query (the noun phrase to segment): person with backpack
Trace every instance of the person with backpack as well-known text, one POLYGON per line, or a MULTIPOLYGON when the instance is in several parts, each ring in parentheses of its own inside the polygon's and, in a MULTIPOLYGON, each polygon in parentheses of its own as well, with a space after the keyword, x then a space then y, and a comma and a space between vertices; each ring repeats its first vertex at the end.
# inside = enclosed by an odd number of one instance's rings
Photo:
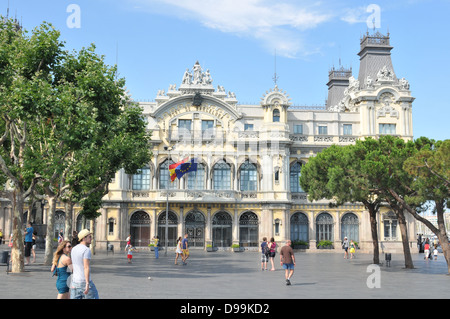
POLYGON ((276 246, 277 246, 273 237, 270 239, 269 248, 269 256, 271 263, 272 267, 271 271, 275 271, 274 264, 274 258, 276 254, 276 246))
POLYGON ((261 254, 262 252, 261 259, 261 269, 262 271, 267 270, 267 264, 270 250, 268 245, 267 238, 263 236, 263 240, 261 244, 261 254))

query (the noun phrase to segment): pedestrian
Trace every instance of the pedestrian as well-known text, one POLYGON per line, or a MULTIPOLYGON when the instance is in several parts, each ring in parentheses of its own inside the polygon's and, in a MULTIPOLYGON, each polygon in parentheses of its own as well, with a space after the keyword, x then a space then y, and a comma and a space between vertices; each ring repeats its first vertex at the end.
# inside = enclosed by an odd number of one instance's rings
POLYGON ((3 231, 4 230, 0 229, 0 245, 2 245, 3 239, 3 231))
POLYGON ((72 247, 74 247, 79 243, 78 238, 78 233, 77 231, 73 231, 72 240, 72 247))
POLYGON ((352 241, 354 240, 351 240, 349 246, 349 251, 351 255, 351 259, 355 258, 354 257, 354 254, 356 250, 356 246, 354 242, 352 241))
POLYGON ((158 259, 159 257, 159 251, 160 243, 159 238, 160 237, 156 236, 154 238, 154 244, 155 258, 158 259))
POLYGON ((131 245, 127 245, 127 257, 128 263, 132 263, 133 252, 138 251, 135 247, 131 245))
POLYGON ((60 243, 54 255, 51 270, 53 272, 53 276, 57 275, 56 287, 58 292, 57 299, 70 299, 70 289, 68 285, 67 286, 67 281, 71 273, 67 271, 68 267, 72 272, 73 270, 72 261, 70 255, 72 247, 71 243, 67 240, 60 243))
POLYGON ((276 248, 277 246, 275 241, 273 237, 270 239, 269 248, 269 255, 270 261, 272 266, 271 271, 275 271, 274 262, 274 258, 276 254, 276 248))
POLYGON ((33 256, 33 259, 32 263, 35 263, 36 257, 35 251, 36 247, 36 239, 37 233, 38 232, 34 231, 32 237, 32 245, 31 252, 33 256))
POLYGON ((427 260, 428 260, 429 255, 430 251, 430 247, 428 239, 427 239, 424 246, 424 252, 425 254, 424 259, 427 260))
POLYGON ((182 244, 183 258, 182 256, 183 265, 187 265, 186 261, 189 257, 188 237, 188 234, 185 234, 183 241, 182 239, 182 244))
POLYGON ((60 243, 64 240, 63 231, 62 229, 61 229, 58 236, 58 243, 60 243))
POLYGON ((27 261, 25 264, 25 265, 29 265, 30 263, 30 259, 32 246, 33 242, 33 238, 32 238, 34 230, 30 223, 28 221, 25 231, 25 253, 24 255, 27 261))
POLYGON ((89 247, 92 240, 92 235, 90 231, 85 228, 78 233, 79 244, 72 249, 73 277, 70 292, 71 299, 99 299, 98 292, 92 280, 91 275, 90 260, 91 262, 91 251, 89 247))
POLYGON ((280 262, 285 272, 286 285, 291 285, 291 284, 290 280, 294 272, 295 264, 295 258, 293 250, 291 246, 291 240, 286 240, 286 245, 281 248, 280 255, 280 262))
POLYGON ((344 259, 348 259, 348 254, 349 242, 347 238, 348 237, 344 237, 344 240, 342 244, 342 248, 344 249, 344 259))
POLYGON ((181 256, 182 261, 183 260, 183 256, 182 243, 182 239, 180 236, 177 240, 176 252, 175 265, 177 265, 177 261, 180 256, 181 256))
POLYGON ((434 256, 434 260, 437 260, 438 253, 437 246, 435 246, 433 252, 434 256))
POLYGON ((267 238, 263 236, 263 240, 261 244, 261 269, 262 271, 267 270, 267 264, 269 256, 269 252, 270 250, 267 242, 267 238))

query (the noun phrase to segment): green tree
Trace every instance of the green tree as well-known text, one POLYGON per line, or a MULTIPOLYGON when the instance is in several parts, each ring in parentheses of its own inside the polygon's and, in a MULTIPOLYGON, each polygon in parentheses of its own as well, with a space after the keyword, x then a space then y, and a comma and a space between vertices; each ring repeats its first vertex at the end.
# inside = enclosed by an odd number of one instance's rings
POLYGON ((418 151, 415 155, 407 159, 404 164, 404 169, 412 176, 412 183, 410 184, 411 194, 403 199, 399 198, 402 202, 406 210, 410 213, 418 220, 425 224, 438 238, 444 253, 448 268, 448 272, 450 275, 450 247, 445 224, 444 215, 446 208, 449 208, 450 184, 450 140, 440 141, 436 141, 423 137, 415 140, 415 145, 418 151), (428 209, 428 202, 434 203, 434 207, 433 211, 437 216, 437 227, 427 219, 420 215, 414 207, 422 207, 422 210, 428 209))
POLYGON ((62 51, 63 44, 59 40, 59 32, 55 30, 48 24, 44 24, 34 29, 32 35, 27 37, 27 32, 18 27, 13 21, 0 18, 0 125, 2 126, 0 140, 0 169, 9 181, 6 185, 6 192, 13 206, 13 229, 12 272, 19 272, 23 270, 23 253, 22 220, 24 201, 33 191, 41 177, 39 170, 42 166, 42 161, 36 154, 36 150, 40 147, 32 135, 37 125, 36 117, 44 112, 48 112, 48 108, 51 104, 51 80, 54 67, 58 62, 62 51))
POLYGON ((368 176, 370 183, 376 187, 378 196, 383 200, 387 202, 397 216, 401 235, 406 268, 410 269, 414 267, 411 254, 410 249, 407 225, 405 213, 405 209, 402 203, 397 197, 393 196, 393 191, 403 198, 409 195, 411 191, 406 185, 412 182, 410 177, 403 169, 403 165, 404 161, 415 153, 414 143, 411 141, 406 142, 400 138, 388 135, 381 136, 377 139, 368 138, 363 141, 357 141, 356 146, 361 148, 364 154, 364 160, 361 169, 368 176))
POLYGON ((310 200, 318 200, 325 198, 330 200, 330 206, 338 206, 348 202, 358 202, 363 204, 369 213, 373 246, 373 263, 379 264, 379 251, 377 225, 377 215, 381 202, 376 186, 371 184, 366 172, 361 169, 361 165, 364 160, 364 152, 359 148, 353 145, 343 147, 341 146, 333 145, 325 149, 314 157, 309 159, 308 163, 302 168, 302 173, 300 179, 301 186, 308 194, 310 200))
MULTIPOLYGON (((107 185, 119 168, 143 165, 142 161, 150 161, 147 135, 140 108, 131 106, 124 90, 125 79, 117 79, 116 68, 104 64, 104 57, 96 54, 94 46, 71 53, 63 50, 63 43, 59 41, 59 32, 46 23, 35 29, 31 37, 26 37, 26 31, 17 28, 10 22, 0 24, 0 105, 2 130, 0 140, 0 167, 12 186, 9 194, 14 207, 14 225, 13 272, 23 270, 23 250, 21 234, 23 205, 26 198, 34 192, 37 184, 48 200, 50 207, 47 223, 47 232, 45 264, 51 263, 52 255, 53 224, 56 201, 66 189, 73 186, 68 180, 82 167, 87 168, 89 175, 84 174, 83 183, 96 190, 85 198, 96 203, 100 197, 100 185, 107 185), (84 155, 89 163, 82 163, 84 155)), ((93 212, 92 204, 83 204, 93 212)))

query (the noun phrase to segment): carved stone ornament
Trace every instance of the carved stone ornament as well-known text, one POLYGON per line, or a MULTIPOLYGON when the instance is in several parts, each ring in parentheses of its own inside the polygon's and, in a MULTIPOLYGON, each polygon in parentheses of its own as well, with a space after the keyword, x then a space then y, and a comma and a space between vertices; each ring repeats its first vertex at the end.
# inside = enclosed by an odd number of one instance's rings
POLYGON ((378 71, 377 76, 377 81, 393 81, 394 75, 394 73, 385 65, 383 68, 378 71))
POLYGON ((408 82, 405 78, 401 78, 399 81, 401 89, 407 90, 411 89, 410 88, 409 80, 408 82))
POLYGON ((198 92, 196 93, 195 94, 193 100, 193 104, 191 105, 196 106, 201 106, 202 102, 203 102, 203 98, 199 92, 198 92))

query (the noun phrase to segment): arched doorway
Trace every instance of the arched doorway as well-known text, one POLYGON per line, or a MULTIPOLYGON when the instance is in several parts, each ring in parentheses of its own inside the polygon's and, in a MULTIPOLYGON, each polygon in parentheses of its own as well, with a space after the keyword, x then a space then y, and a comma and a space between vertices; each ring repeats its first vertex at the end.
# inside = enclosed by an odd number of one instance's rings
POLYGON ((232 219, 230 215, 226 212, 219 212, 214 215, 212 223, 213 243, 214 247, 230 247, 232 242, 232 219))
POLYGON ((193 211, 188 213, 185 219, 185 225, 186 233, 188 234, 189 244, 190 247, 204 247, 205 235, 204 236, 205 226, 205 217, 201 212, 197 211, 193 211))
POLYGON ((341 237, 342 241, 346 236, 348 240, 352 240, 356 242, 359 242, 359 221, 357 216, 353 213, 347 213, 342 217, 341 224, 341 237))
POLYGON ((309 242, 308 222, 308 218, 307 217, 304 213, 298 212, 291 216, 290 223, 290 239, 293 241, 298 241, 309 242))
MULTIPOLYGON (((170 211, 168 213, 168 247, 175 247, 178 234, 178 219, 176 214, 170 211)), ((161 247, 165 247, 166 222, 166 212, 164 211, 159 215, 158 220, 158 234, 160 241, 161 247)))
POLYGON ((137 211, 131 216, 130 221, 130 225, 131 245, 138 247, 147 247, 150 243, 150 216, 144 211, 137 211))
POLYGON ((64 237, 66 237, 65 230, 65 212, 60 210, 58 210, 55 212, 54 219, 54 223, 53 234, 54 238, 58 238, 60 232, 62 231, 64 237))
POLYGON ((258 237, 258 227, 259 223, 258 218, 256 214, 252 212, 246 212, 241 215, 239 222, 239 238, 240 246, 245 247, 257 247, 259 242, 258 237))
POLYGON ((319 242, 323 240, 333 241, 333 223, 334 225, 333 219, 331 215, 325 212, 320 214, 319 214, 316 219, 316 238, 317 242, 319 242))

